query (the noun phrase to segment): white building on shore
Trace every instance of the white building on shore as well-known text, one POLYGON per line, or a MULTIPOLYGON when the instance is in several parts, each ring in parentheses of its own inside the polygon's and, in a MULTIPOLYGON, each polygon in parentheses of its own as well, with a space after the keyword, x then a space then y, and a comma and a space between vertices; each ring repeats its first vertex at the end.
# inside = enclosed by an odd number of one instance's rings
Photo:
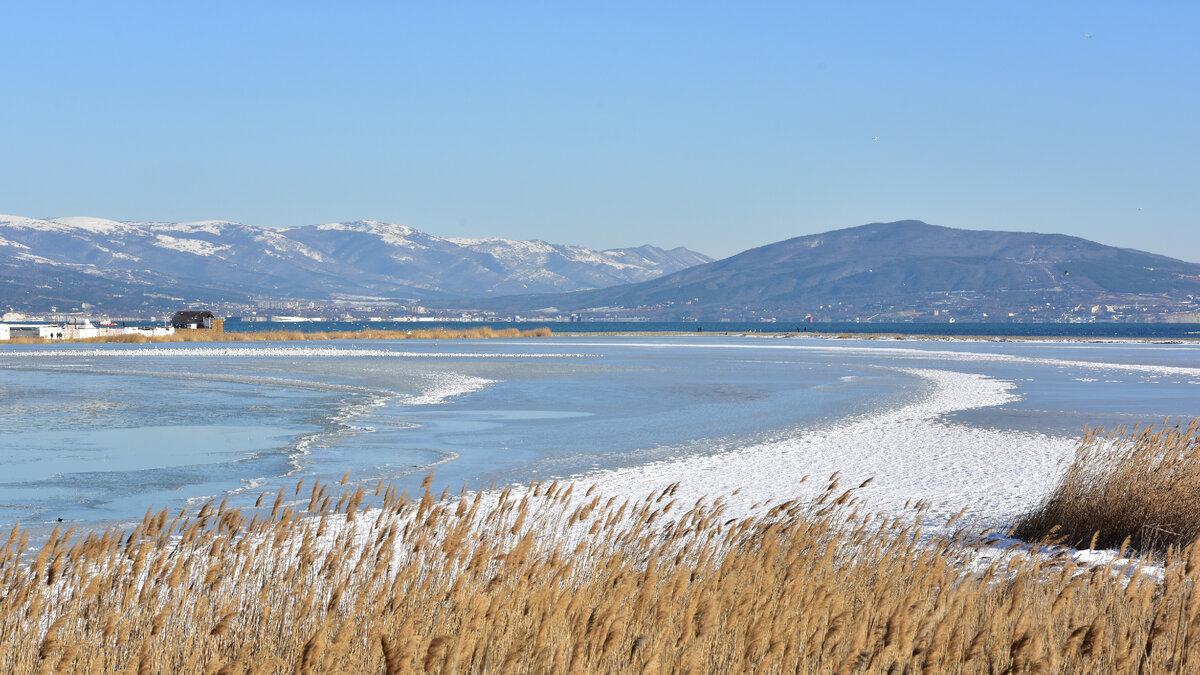
POLYGON ((147 337, 165 336, 173 334, 175 329, 171 326, 139 326, 95 325, 90 321, 85 319, 61 323, 46 324, 24 323, 0 323, 0 340, 7 340, 22 337, 37 338, 51 340, 81 339, 125 335, 143 335, 147 337))

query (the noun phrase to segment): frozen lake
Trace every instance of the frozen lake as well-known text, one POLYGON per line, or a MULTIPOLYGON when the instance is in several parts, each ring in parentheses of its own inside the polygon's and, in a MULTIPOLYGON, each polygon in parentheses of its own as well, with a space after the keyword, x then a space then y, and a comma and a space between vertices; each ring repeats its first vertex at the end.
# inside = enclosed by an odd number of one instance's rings
POLYGON ((730 509, 747 511, 755 502, 813 493, 833 471, 842 470, 846 486, 874 476, 863 496, 880 509, 899 509, 907 499, 929 499, 935 515, 951 515, 964 506, 978 519, 1002 522, 1038 500, 1083 428, 1181 421, 1200 415, 1200 346, 1193 344, 889 341, 703 335, 674 337, 562 337, 529 340, 263 343, 205 346, 183 344, 8 346, 0 351, 0 522, 37 527, 59 521, 93 526, 138 519, 150 508, 177 507, 219 497, 250 505, 260 493, 314 477, 372 485, 382 478, 412 491, 432 468, 437 488, 475 488, 565 477, 600 483, 607 492, 635 495, 681 480, 681 498, 732 493, 730 509))

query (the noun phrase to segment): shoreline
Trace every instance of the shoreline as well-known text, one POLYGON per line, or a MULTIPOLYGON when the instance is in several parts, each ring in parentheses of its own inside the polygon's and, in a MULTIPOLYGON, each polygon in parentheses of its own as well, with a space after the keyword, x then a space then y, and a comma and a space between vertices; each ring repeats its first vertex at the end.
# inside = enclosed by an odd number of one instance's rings
POLYGON ((513 328, 499 330, 487 327, 454 330, 441 328, 406 330, 319 331, 310 332, 296 331, 239 331, 217 332, 201 329, 185 329, 168 336, 123 335, 79 338, 50 339, 21 337, 0 341, 0 345, 39 345, 69 343, 74 344, 145 344, 195 342, 256 342, 279 341, 368 340, 442 339, 477 339, 551 337, 554 333, 547 327, 522 330, 513 328))
POLYGON ((606 337, 724 337, 729 336, 782 339, 809 338, 831 340, 904 341, 979 342, 1003 343, 1007 342, 1121 344, 1177 344, 1200 345, 1200 337, 1165 337, 1159 338, 1133 337, 1039 336, 926 334, 922 333, 860 333, 807 331, 803 332, 788 331, 782 332, 725 331, 710 330, 701 332, 691 331, 597 331, 561 333, 554 333, 551 338, 587 337, 591 338, 606 337))
POLYGON ((464 328, 436 325, 432 328, 410 329, 371 329, 332 331, 308 331, 277 329, 215 332, 208 330, 182 330, 168 336, 129 335, 56 339, 21 337, 0 341, 0 345, 89 344, 146 344, 192 342, 260 342, 264 341, 297 342, 331 340, 480 339, 514 338, 635 337, 742 337, 841 340, 954 342, 1100 344, 1167 344, 1200 345, 1200 335, 1151 337, 1133 336, 1012 335, 995 333, 962 334, 921 332, 821 330, 815 324, 812 330, 731 329, 679 330, 554 331, 550 324, 528 329, 512 327, 496 328, 486 324, 464 328))

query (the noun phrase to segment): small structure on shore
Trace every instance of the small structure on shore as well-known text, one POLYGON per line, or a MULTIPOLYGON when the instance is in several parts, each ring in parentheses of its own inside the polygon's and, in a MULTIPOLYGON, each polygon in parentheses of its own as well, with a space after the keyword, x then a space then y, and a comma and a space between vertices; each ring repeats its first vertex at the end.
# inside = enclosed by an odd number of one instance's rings
POLYGON ((0 324, 0 340, 7 340, 19 338, 27 338, 49 340, 71 340, 130 335, 141 335, 147 337, 159 337, 174 334, 174 328, 167 326, 147 326, 103 325, 98 326, 86 319, 74 319, 61 323, 14 323, 0 324))
POLYGON ((189 330, 211 330, 215 332, 224 332, 224 319, 216 317, 210 310, 182 310, 174 313, 170 320, 170 324, 174 329, 189 330))

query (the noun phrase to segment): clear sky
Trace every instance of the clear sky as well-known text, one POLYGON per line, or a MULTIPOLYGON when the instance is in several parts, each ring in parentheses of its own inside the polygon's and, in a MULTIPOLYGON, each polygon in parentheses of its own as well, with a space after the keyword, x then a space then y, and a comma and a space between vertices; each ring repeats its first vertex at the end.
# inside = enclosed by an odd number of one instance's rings
POLYGON ((914 218, 953 227, 1066 233, 1200 262, 1200 6, 1193 2, 606 2, 577 2, 17 2, 0 4, 0 212, 37 217, 85 215, 124 220, 226 219, 270 227, 362 219, 395 221, 442 236, 505 236, 607 248, 642 244, 683 245, 719 257, 785 238, 872 222, 914 218))

